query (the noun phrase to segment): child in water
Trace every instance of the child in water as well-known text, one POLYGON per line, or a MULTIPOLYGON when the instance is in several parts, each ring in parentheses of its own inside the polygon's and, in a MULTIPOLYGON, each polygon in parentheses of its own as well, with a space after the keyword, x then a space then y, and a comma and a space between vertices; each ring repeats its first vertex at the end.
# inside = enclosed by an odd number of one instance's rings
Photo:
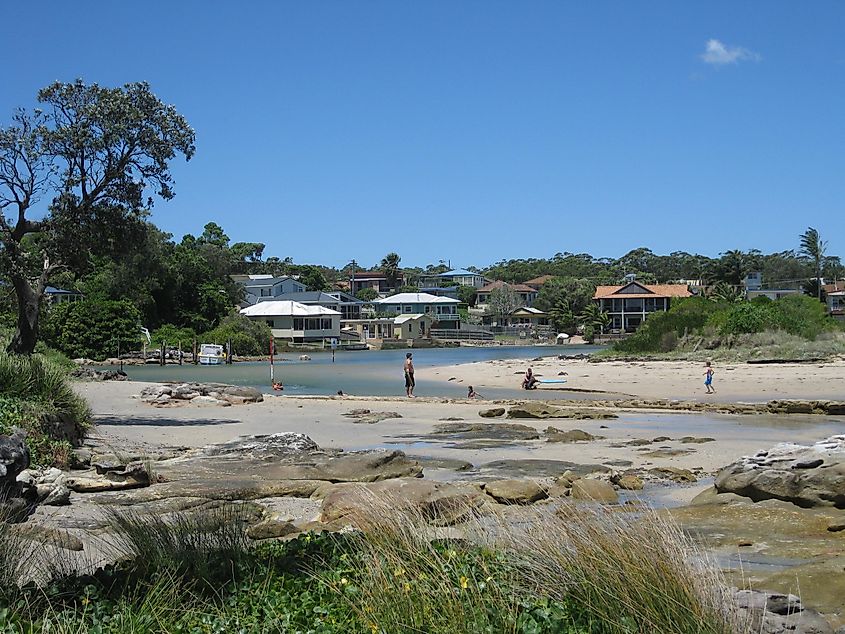
POLYGON ((712 386, 712 382, 714 371, 711 366, 711 362, 707 361, 705 365, 705 385, 707 394, 714 394, 715 390, 712 386))

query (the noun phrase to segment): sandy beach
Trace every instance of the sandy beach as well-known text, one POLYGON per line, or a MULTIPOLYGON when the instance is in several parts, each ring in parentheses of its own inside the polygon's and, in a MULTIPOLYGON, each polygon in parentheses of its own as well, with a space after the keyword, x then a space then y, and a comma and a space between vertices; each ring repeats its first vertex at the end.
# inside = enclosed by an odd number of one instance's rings
POLYGON ((570 390, 618 393, 645 398, 712 401, 717 402, 757 402, 775 399, 845 399, 845 361, 839 360, 830 363, 738 364, 715 365, 714 395, 706 395, 704 385, 704 368, 702 363, 679 361, 626 362, 622 361, 590 362, 583 359, 560 359, 555 356, 529 362, 514 360, 499 360, 457 365, 433 370, 439 378, 473 386, 482 396, 485 388, 506 388, 519 387, 526 368, 530 366, 540 379, 565 380, 565 384, 541 385, 539 390, 552 394, 570 390))

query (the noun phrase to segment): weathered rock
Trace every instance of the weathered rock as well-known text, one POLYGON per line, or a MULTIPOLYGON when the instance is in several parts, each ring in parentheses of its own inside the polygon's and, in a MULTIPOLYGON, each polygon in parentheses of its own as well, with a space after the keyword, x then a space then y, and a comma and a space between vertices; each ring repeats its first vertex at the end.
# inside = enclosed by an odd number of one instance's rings
POLYGON ((579 429, 564 431, 550 426, 545 431, 547 438, 547 442, 571 443, 576 442, 591 441, 605 438, 601 436, 596 436, 579 429))
POLYGON ((64 530, 58 530, 51 527, 36 525, 20 525, 14 529, 24 538, 58 548, 74 551, 82 551, 84 548, 82 541, 78 538, 64 530))
POLYGON ((611 412, 598 410, 563 408, 544 403, 536 402, 531 402, 511 407, 507 413, 507 418, 537 419, 560 418, 583 420, 595 420, 614 419, 619 417, 611 412))
POLYGON ((288 456, 305 452, 319 451, 319 447, 311 438, 304 434, 291 432, 281 432, 276 434, 264 435, 251 435, 239 436, 228 442, 210 445, 203 448, 202 453, 210 456, 231 455, 235 454, 264 459, 274 457, 288 456))
POLYGON ((227 386, 222 389, 223 398, 229 400, 235 399, 239 403, 250 403, 263 402, 263 394, 258 390, 256 388, 244 386, 227 386))
POLYGON ((107 491, 117 491, 150 486, 150 475, 142 462, 131 462, 126 465, 95 464, 97 477, 79 476, 72 476, 64 479, 64 484, 69 490, 81 493, 91 493, 107 491))
POLYGON ((69 465, 71 469, 85 469, 89 467, 93 458, 93 453, 88 447, 80 447, 72 450, 70 456, 69 465))
POLYGON ((500 417, 504 415, 506 411, 505 408, 499 407, 496 408, 492 408, 481 410, 478 413, 480 417, 491 418, 500 417))
POLYGON ((270 517, 248 527, 246 533, 249 538, 255 540, 260 540, 283 537, 289 535, 299 532, 299 528, 294 523, 288 519, 274 517, 270 517))
POLYGON ((70 374, 73 378, 77 379, 93 381, 124 381, 128 380, 128 376, 125 372, 118 370, 104 370, 87 367, 80 367, 73 370, 70 374))
POLYGON ((355 417, 353 422, 361 424, 375 424, 384 420, 402 418, 402 415, 396 412, 387 411, 383 412, 369 412, 366 414, 362 414, 355 417))
POLYGON ((714 504, 717 505, 722 505, 741 501, 750 502, 747 498, 731 493, 721 493, 714 487, 709 487, 694 497, 689 503, 690 506, 698 506, 714 504))
POLYGON ((698 437, 686 436, 679 439, 679 442, 687 444, 700 444, 712 442, 715 442, 715 438, 707 437, 698 437))
POLYGON ((691 449, 675 448, 663 448, 650 451, 647 451, 642 454, 644 457, 657 458, 669 458, 686 455, 695 452, 691 449))
POLYGON ((682 483, 692 483, 697 482, 697 478, 690 470, 676 467, 656 467, 649 469, 649 473, 659 477, 682 483))
POLYGON ((573 482, 570 495, 573 499, 613 504, 618 503, 618 494, 611 484, 605 481, 594 479, 582 478, 573 482))
POLYGON ((508 423, 453 422, 437 424, 431 436, 443 436, 455 439, 482 439, 505 440, 530 440, 539 439, 540 435, 536 429, 527 425, 508 423))
POLYGON ((504 504, 530 504, 547 497, 547 494, 541 486, 535 481, 526 479, 508 479, 489 482, 485 484, 484 491, 498 502, 504 504))
POLYGON ((64 483, 58 483, 53 486, 52 489, 44 499, 42 503, 48 506, 62 506, 70 504, 70 491, 64 483))
POLYGON ((26 433, 22 430, 16 430, 11 436, 0 435, 0 494, 18 489, 17 476, 30 466, 30 453, 26 441, 26 433))
POLYGON ((762 634, 833 634, 833 628, 818 612, 805 608, 797 596, 753 590, 737 590, 734 594, 734 600, 740 609, 748 612, 750 631, 762 634))
POLYGON ((631 474, 616 474, 611 477, 611 482, 623 490, 634 491, 642 490, 644 485, 643 481, 635 475, 631 474))
POLYGON ((189 400, 191 404, 201 406, 223 406, 221 407, 231 406, 231 402, 208 395, 199 395, 189 400))
POLYGON ((593 473, 606 473, 612 471, 609 467, 599 464, 580 464, 561 460, 529 459, 505 459, 485 463, 479 466, 479 470, 486 474, 494 474, 509 477, 517 476, 522 477, 556 477, 568 471, 581 476, 593 473))
POLYGON ((652 441, 642 438, 638 438, 630 441, 625 442, 624 445, 629 446, 644 446, 651 445, 652 441))
POLYGON ((263 401, 263 394, 255 388, 244 386, 236 386, 212 383, 199 383, 193 382, 173 385, 160 385, 150 386, 143 389, 140 396, 141 400, 158 406, 169 405, 181 405, 188 403, 200 406, 229 406, 235 404, 253 403, 263 401))
POLYGON ((828 506, 845 509, 845 435, 831 437, 812 446, 804 446, 791 443, 780 444, 767 451, 762 451, 753 456, 744 457, 721 470, 715 480, 715 486, 721 492, 733 492, 756 501, 775 499, 791 502, 801 507, 828 506))

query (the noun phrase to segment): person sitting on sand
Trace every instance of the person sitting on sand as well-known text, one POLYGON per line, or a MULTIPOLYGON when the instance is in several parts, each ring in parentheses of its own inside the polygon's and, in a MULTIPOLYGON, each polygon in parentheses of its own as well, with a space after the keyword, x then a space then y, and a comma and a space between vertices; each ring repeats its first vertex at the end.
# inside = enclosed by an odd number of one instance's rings
POLYGON ((480 395, 474 390, 473 386, 468 386, 468 391, 467 398, 473 399, 476 398, 480 398, 480 395))
POLYGON ((712 386, 712 382, 714 371, 711 366, 711 362, 707 361, 705 364, 705 385, 707 394, 714 394, 715 390, 712 386))
POLYGON ((522 384, 522 388, 528 390, 535 389, 536 385, 539 381, 533 373, 533 369, 529 367, 526 372, 522 384))
POLYGON ((284 388, 282 383, 280 382, 276 382, 274 381, 272 385, 272 389, 275 391, 283 391, 284 388))

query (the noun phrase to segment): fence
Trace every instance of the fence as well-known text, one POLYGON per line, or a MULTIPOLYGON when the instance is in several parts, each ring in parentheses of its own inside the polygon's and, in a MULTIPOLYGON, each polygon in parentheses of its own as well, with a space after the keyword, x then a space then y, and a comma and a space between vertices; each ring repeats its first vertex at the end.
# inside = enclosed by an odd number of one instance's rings
POLYGON ((484 330, 443 329, 431 329, 430 334, 432 338, 449 341, 490 341, 494 340, 494 333, 484 330))

